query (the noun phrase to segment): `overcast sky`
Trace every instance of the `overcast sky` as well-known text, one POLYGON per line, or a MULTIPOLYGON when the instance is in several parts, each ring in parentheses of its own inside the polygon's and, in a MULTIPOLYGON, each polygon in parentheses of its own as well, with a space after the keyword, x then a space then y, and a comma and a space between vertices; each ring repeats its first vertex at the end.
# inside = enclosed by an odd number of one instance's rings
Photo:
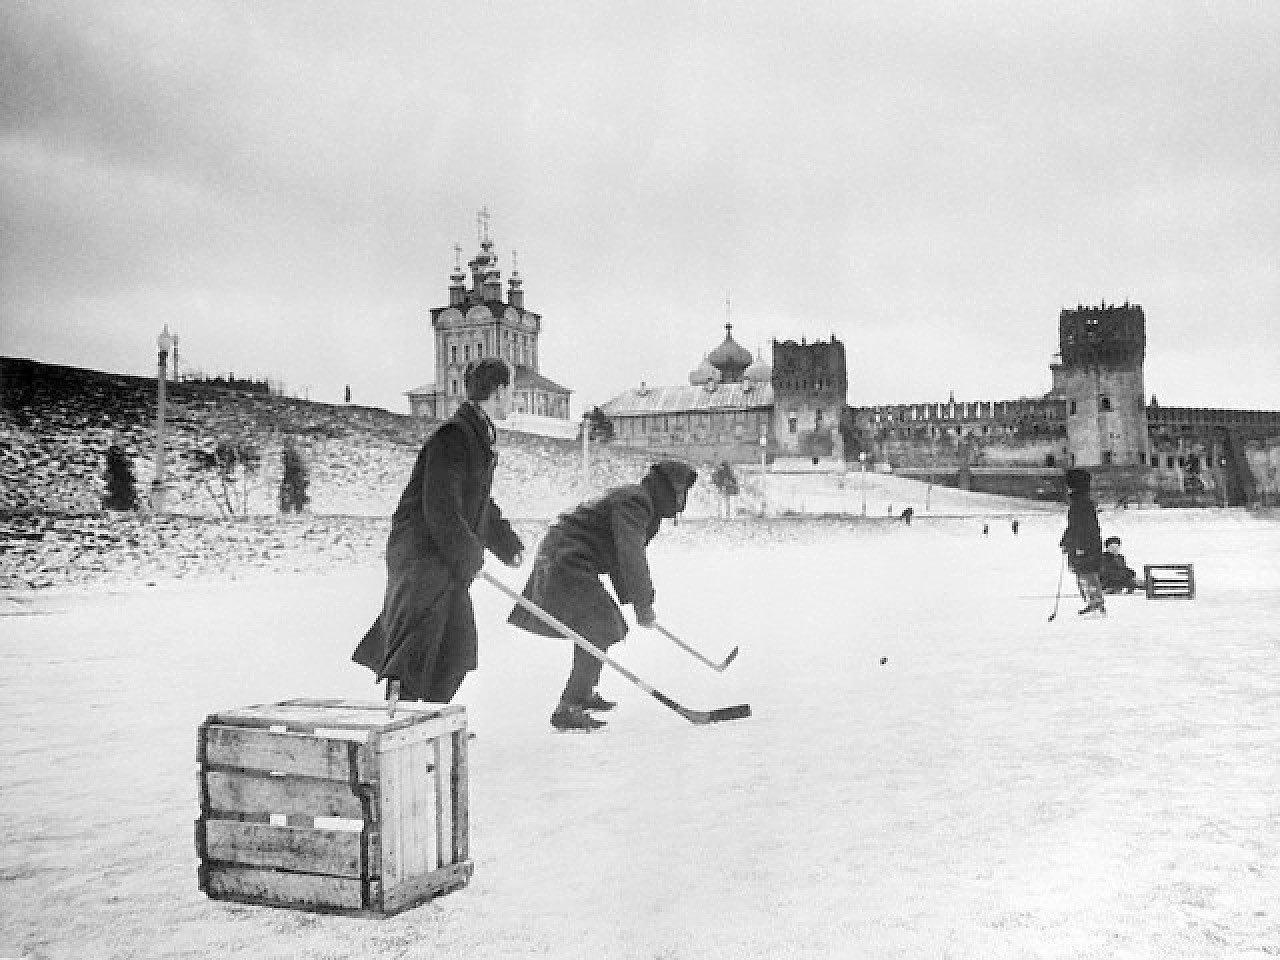
POLYGON ((338 401, 350 383, 355 401, 407 412, 403 391, 434 379, 429 308, 445 303, 455 242, 476 253, 476 210, 487 204, 505 276, 516 248, 528 307, 544 316, 541 371, 594 405, 637 383, 677 384, 721 338, 730 296, 735 339, 753 351, 773 338, 840 338, 847 345, 851 404, 1013 398, 1047 391, 1059 309, 1079 303, 1137 301, 1147 312, 1146 388, 1165 404, 1280 409, 1280 2, 1200 2, 694 2, 390 3, 9 0, 0 10, 0 353, 120 372, 154 373, 156 335, 165 322, 180 338, 183 367, 270 376, 315 399, 338 401))

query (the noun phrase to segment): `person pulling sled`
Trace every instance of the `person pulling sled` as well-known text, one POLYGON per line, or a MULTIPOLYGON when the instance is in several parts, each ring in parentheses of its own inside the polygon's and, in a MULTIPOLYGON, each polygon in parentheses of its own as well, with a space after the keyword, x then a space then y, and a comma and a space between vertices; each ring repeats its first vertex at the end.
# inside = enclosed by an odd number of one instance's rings
POLYGON ((1067 527, 1060 541, 1060 547, 1066 556, 1068 564, 1076 576, 1078 589, 1087 605, 1077 613, 1106 615, 1103 593, 1099 577, 1103 550, 1095 506, 1089 495, 1091 477, 1083 468, 1070 468, 1065 474, 1069 503, 1067 527))
MULTIPOLYGON (((619 602, 632 604, 638 625, 649 629, 657 622, 654 610, 655 593, 646 554, 647 544, 657 535, 663 518, 674 519, 685 509, 688 491, 697 479, 697 471, 682 461, 667 460, 653 464, 639 483, 616 487, 558 517, 540 544, 522 596, 603 651, 624 639, 629 625, 600 578, 608 575, 619 602)), ((575 645, 570 673, 550 722, 558 730, 594 731, 606 723, 592 714, 612 709, 617 704, 602 697, 596 689, 603 663, 575 645)), ((561 634, 517 603, 507 622, 537 635, 555 637, 561 634)))

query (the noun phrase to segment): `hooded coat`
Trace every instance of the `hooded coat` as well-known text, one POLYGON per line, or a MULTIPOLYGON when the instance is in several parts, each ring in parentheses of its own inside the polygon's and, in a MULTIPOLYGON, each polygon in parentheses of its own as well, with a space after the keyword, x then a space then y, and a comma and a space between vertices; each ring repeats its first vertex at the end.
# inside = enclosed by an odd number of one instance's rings
MULTIPOLYGON (((659 530, 662 518, 675 518, 684 508, 688 492, 697 478, 697 472, 680 461, 663 461, 653 465, 639 483, 619 487, 560 516, 540 544, 523 596, 600 648, 623 640, 629 628, 618 606, 605 589, 599 577, 608 576, 619 602, 633 604, 638 617, 651 615, 656 595, 647 561, 646 547, 659 530)), ((541 636, 558 637, 559 633, 521 605, 515 605, 507 622, 541 636)))
POLYGON ((524 546, 489 495, 496 462, 494 427, 481 409, 468 401, 429 437, 419 454, 408 483, 394 513, 386 550, 387 583, 381 612, 351 657, 374 672, 378 680, 389 677, 401 680, 401 699, 447 702, 456 691, 458 679, 477 666, 478 639, 468 587, 483 565, 485 548, 509 563, 524 546))

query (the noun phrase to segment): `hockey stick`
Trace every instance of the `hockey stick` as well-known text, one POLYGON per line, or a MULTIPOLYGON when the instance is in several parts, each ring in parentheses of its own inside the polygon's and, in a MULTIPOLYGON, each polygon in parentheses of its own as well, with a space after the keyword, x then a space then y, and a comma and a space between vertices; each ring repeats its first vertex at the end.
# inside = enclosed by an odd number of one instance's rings
POLYGON ((657 690, 620 664, 595 647, 577 633, 510 588, 499 579, 482 570, 480 576, 534 615, 572 641, 580 648, 603 663, 612 667, 635 685, 692 723, 701 724, 744 718, 751 716, 751 709, 748 703, 705 711, 688 708, 678 703, 657 690))
POLYGON ((1064 552, 1062 556, 1062 562, 1060 566, 1060 570, 1053 611, 1047 619, 1050 623, 1056 618, 1058 611, 1061 595, 1061 589, 1066 563, 1066 553, 1064 552))
POLYGON ((717 672, 723 672, 738 654, 739 649, 736 645, 721 663, 717 663, 709 659, 697 650, 684 642, 661 624, 655 622, 654 627, 678 646, 717 672))

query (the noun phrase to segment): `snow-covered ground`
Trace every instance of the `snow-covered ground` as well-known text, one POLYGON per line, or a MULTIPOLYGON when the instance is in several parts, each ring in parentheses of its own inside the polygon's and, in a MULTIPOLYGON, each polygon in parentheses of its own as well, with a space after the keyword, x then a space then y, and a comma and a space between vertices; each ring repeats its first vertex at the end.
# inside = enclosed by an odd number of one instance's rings
MULTIPOLYGON (((1192 602, 1113 597, 1107 620, 1082 622, 1067 583, 1058 620, 1048 623, 1059 570, 1060 511, 1025 519, 1016 538, 1003 522, 982 537, 979 518, 897 524, 747 523, 663 532, 651 548, 661 619, 715 658, 737 644, 743 652, 725 674, 711 673, 655 633, 635 630, 617 657, 681 702, 701 708, 751 702, 750 719, 695 728, 613 674, 602 688, 622 703, 597 735, 555 735, 546 722, 569 665, 570 645, 508 630, 504 598, 481 583, 473 589, 482 636, 481 669, 461 688, 471 725, 471 848, 477 871, 468 887, 391 919, 353 919, 208 901, 196 888, 196 726, 212 710, 295 697, 378 697, 370 676, 347 659, 379 603, 383 574, 376 563, 316 572, 5 593, 0 601, 0 957, 567 958, 1258 958, 1280 954, 1280 521, 1237 512, 1128 512, 1104 515, 1104 532, 1120 531, 1131 563, 1194 561, 1200 595, 1192 602)), ((495 564, 492 571, 517 586, 524 575, 495 564)))

